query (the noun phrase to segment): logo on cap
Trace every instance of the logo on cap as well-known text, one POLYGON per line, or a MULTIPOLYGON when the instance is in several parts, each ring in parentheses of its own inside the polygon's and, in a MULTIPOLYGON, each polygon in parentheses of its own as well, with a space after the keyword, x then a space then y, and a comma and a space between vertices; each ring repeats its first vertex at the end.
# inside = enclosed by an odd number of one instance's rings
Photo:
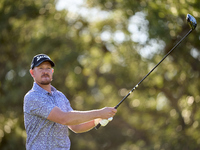
POLYGON ((51 60, 49 56, 45 55, 39 55, 41 56, 37 56, 37 61, 38 61, 42 58, 47 58, 51 60))
POLYGON ((50 62, 52 67, 56 66, 55 65, 54 63, 50 58, 50 57, 44 54, 39 54, 35 56, 34 55, 31 65, 31 69, 33 69, 35 67, 39 66, 42 62, 47 61, 49 61, 50 62))

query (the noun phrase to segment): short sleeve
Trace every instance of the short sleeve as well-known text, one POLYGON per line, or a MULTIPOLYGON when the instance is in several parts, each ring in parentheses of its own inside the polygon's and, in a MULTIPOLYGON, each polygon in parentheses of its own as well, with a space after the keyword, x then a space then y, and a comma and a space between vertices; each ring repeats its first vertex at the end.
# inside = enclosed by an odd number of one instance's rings
POLYGON ((60 103, 58 103, 59 109, 60 107, 62 111, 67 112, 73 111, 73 108, 71 106, 69 101, 66 97, 62 92, 58 91, 58 95, 55 97, 58 97, 57 101, 60 103))
POLYGON ((51 111, 55 106, 56 105, 52 103, 51 100, 46 97, 40 95, 40 96, 32 94, 31 94, 24 96, 24 112, 29 114, 32 115, 41 116, 39 117, 47 118, 51 111))

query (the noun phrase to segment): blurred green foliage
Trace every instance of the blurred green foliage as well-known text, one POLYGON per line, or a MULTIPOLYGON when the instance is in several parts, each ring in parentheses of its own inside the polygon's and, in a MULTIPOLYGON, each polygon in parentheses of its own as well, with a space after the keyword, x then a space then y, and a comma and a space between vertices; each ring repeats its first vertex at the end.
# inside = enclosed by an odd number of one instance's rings
MULTIPOLYGON (((99 15, 94 19, 64 10, 56 10, 56 1, 23 0, 19 1, 11 0, 1 0, 0 7, 0 101, 0 149, 4 150, 11 149, 25 149, 26 134, 23 119, 23 98, 26 92, 31 89, 33 81, 29 73, 30 64, 33 56, 39 53, 45 53, 50 56, 56 65, 52 85, 65 94, 70 101, 73 108, 79 110, 97 109, 106 106, 115 106, 163 57, 189 30, 185 18, 188 12, 195 17, 198 24, 200 13, 200 2, 196 0, 184 0, 174 1, 170 0, 138 1, 104 0, 86 0, 84 7, 88 9, 92 8, 105 13, 103 20, 99 15)), ((199 36, 200 30, 197 24, 197 29, 191 33, 167 59, 137 88, 119 108, 116 117, 106 127, 80 134, 70 133, 70 138, 72 142, 71 150, 86 150, 90 149, 101 150, 169 150, 193 150, 200 149, 200 136, 199 132, 200 126, 200 111, 199 107, 200 97, 199 93, 200 87, 199 73, 200 69, 200 53, 199 36)))

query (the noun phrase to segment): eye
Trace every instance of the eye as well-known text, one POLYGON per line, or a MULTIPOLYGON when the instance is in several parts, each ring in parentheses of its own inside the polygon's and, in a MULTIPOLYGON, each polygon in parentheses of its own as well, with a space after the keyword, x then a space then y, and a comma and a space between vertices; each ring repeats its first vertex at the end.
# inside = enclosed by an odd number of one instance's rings
POLYGON ((40 72, 41 71, 44 69, 41 67, 38 68, 40 72))

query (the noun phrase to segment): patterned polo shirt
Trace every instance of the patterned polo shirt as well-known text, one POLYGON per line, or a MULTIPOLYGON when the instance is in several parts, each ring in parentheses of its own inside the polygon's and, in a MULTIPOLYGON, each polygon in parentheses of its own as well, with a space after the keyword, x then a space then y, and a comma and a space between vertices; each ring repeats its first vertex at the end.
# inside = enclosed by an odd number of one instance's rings
POLYGON ((24 113, 24 118, 25 128, 27 133, 26 148, 28 150, 69 150, 71 145, 70 140, 68 136, 68 126, 53 122, 47 119, 47 118, 51 111, 55 106, 59 107, 62 111, 67 112, 74 110, 72 109, 68 100, 63 93, 57 90, 52 85, 51 88, 51 93, 48 92, 42 88, 36 83, 34 82, 32 89, 25 95, 24 100, 24 107, 23 105, 24 113))

